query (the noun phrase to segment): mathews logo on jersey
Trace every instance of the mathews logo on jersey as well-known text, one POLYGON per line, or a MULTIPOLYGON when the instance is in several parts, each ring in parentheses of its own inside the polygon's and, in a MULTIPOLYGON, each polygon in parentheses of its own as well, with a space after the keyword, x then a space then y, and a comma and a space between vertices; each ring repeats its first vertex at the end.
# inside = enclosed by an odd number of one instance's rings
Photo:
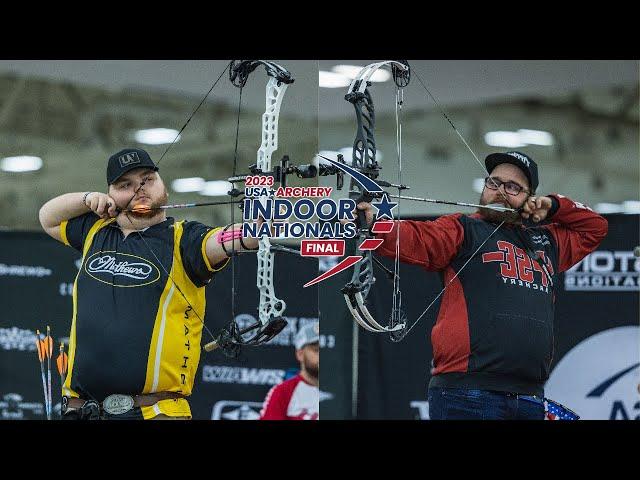
POLYGON ((87 274, 98 281, 119 287, 137 287, 150 284, 156 281, 160 278, 160 271, 155 265, 143 258, 133 255, 110 251, 101 251, 93 254, 86 260, 84 269, 87 274))

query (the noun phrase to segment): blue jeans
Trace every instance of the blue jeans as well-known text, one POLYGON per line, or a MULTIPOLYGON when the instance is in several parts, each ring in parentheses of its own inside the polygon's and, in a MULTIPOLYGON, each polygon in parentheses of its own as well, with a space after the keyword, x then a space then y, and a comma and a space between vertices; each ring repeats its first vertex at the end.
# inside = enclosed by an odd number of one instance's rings
POLYGON ((502 392, 482 390, 450 388, 430 388, 428 393, 429 415, 431 420, 544 420, 544 405, 541 398, 502 392))

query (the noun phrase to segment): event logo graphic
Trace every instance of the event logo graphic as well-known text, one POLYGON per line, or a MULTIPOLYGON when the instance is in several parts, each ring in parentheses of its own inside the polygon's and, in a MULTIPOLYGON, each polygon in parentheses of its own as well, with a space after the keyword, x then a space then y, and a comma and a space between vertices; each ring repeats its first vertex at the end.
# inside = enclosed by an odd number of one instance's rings
MULTIPOLYGON (((345 251, 344 239, 357 237, 358 231, 351 214, 356 208, 356 200, 348 198, 335 201, 329 197, 333 189, 329 187, 284 187, 274 188, 275 179, 271 176, 249 176, 245 180, 242 233, 243 237, 255 238, 260 237, 301 238, 300 255, 313 257, 334 256, 343 256, 345 251), (306 197, 293 201, 291 197, 306 197), (311 198, 323 198, 315 203, 311 198)), ((375 221, 371 229, 372 233, 389 233, 393 228, 393 210, 397 204, 390 202, 388 196, 377 183, 357 170, 342 163, 323 157, 330 163, 351 176, 365 190, 375 195, 382 195, 382 201, 372 204, 377 211, 375 221), (390 221, 377 221, 380 219, 390 219, 390 221)), ((332 268, 304 285, 305 288, 314 285, 347 269, 359 262, 363 258, 359 255, 347 257, 332 268)), ((384 241, 380 239, 366 239, 358 247, 361 251, 376 250, 384 241)))
POLYGON ((640 420, 640 401, 638 401, 638 386, 640 382, 640 355, 638 348, 640 341, 640 326, 624 326, 602 331, 588 338, 577 345, 563 357, 551 373, 550 377, 545 387, 545 396, 566 406, 577 413, 583 419, 622 420, 640 420))
MULTIPOLYGON (((326 160, 352 177, 364 190, 374 194, 382 194, 383 198, 379 203, 371 203, 377 211, 371 230, 372 233, 389 233, 393 230, 394 224, 392 211, 397 204, 390 202, 387 195, 380 185, 365 175, 351 167, 326 157, 322 157, 326 160), (378 219, 391 219, 387 221, 378 219)), ((347 257, 304 285, 304 288, 317 284, 348 269, 361 261, 363 257, 359 255, 355 255, 347 257)), ((380 247, 383 243, 383 239, 366 239, 357 247, 361 251, 373 251, 380 247)), ((351 220, 350 212, 349 216, 345 218, 338 217, 338 219, 347 219, 351 220)), ((353 201, 353 206, 349 212, 355 209, 355 202, 353 201)), ((354 222, 347 225, 355 226, 354 222)))
POLYGON ((635 257, 633 251, 629 250, 620 251, 598 250, 588 255, 582 260, 564 273, 565 290, 572 291, 640 291, 640 258, 635 257))
POLYGON ((356 235, 355 226, 351 223, 344 224, 328 222, 334 218, 343 219, 351 219, 350 213, 355 207, 355 201, 351 199, 342 199, 335 201, 329 197, 333 189, 329 187, 282 187, 274 188, 274 176, 250 176, 245 179, 243 210, 242 236, 251 238, 264 237, 281 237, 299 239, 331 239, 331 242, 316 241, 303 243, 308 247, 301 250, 302 256, 332 255, 336 253, 343 242, 335 241, 337 239, 352 238, 356 235), (265 222, 257 222, 261 218, 265 222), (316 203, 313 199, 319 199, 316 203))
POLYGON ((160 272, 157 267, 143 258, 133 255, 110 251, 101 251, 95 253, 89 257, 85 263, 85 272, 93 278, 104 283, 113 284, 118 287, 138 287, 157 281, 160 277, 160 272), (115 283, 116 278, 123 279, 125 283, 115 283), (138 282, 129 281, 134 280, 138 282))
POLYGON ((213 405, 211 420, 258 420, 260 417, 260 410, 262 407, 262 403, 246 401, 222 400, 213 405))

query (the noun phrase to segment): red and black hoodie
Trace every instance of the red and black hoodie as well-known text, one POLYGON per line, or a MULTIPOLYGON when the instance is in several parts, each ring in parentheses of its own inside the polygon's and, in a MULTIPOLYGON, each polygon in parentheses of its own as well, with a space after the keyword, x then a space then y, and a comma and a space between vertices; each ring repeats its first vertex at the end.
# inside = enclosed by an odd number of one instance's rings
MULTIPOLYGON (((596 249, 608 232, 607 221, 588 207, 558 194, 551 194, 553 205, 546 220, 550 223, 531 228, 505 224, 493 234, 473 257, 468 260, 498 225, 484 220, 479 214, 466 215, 456 214, 443 216, 433 221, 401 221, 400 261, 421 266, 427 270, 442 272, 446 286, 465 263, 470 262, 445 290, 431 337, 433 349, 433 366, 430 387, 481 389, 542 396, 545 382, 548 378, 553 354, 554 291, 544 270, 527 252, 541 252, 554 285, 559 272, 565 271, 596 249)), ((396 228, 391 233, 378 236, 386 241, 376 252, 389 257, 395 257, 396 228)))

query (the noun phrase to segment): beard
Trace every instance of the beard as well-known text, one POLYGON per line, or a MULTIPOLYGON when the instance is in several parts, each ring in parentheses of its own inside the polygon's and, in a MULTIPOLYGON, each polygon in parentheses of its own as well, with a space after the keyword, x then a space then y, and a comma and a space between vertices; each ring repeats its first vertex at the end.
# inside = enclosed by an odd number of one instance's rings
POLYGON ((305 359, 304 363, 304 367, 306 372, 312 377, 316 379, 318 379, 319 373, 319 364, 313 365, 312 365, 308 362, 305 359))
MULTIPOLYGON (((515 212, 503 212, 480 207, 477 211, 482 217, 486 221, 494 223, 498 223, 502 222, 506 223, 515 224, 521 223, 522 219, 519 213, 515 212)), ((504 200, 490 204, 484 199, 484 195, 481 194, 478 204, 482 205, 501 206, 509 208, 515 208, 504 200)))

